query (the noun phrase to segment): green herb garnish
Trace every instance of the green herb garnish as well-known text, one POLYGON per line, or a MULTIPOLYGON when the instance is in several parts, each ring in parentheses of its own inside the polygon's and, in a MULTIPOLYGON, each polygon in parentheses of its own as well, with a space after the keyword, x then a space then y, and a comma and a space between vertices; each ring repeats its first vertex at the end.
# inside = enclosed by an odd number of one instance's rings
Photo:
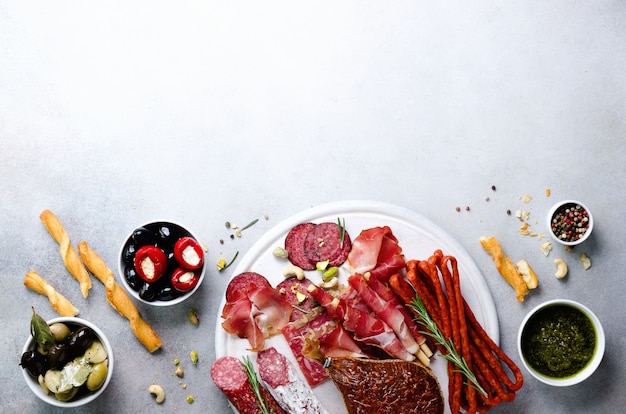
POLYGON ((437 326, 428 313, 420 297, 416 296, 412 303, 409 305, 418 315, 417 321, 427 328, 427 331, 420 331, 420 332, 433 338, 436 342, 444 347, 449 352, 441 356, 450 363, 452 363, 458 368, 454 372, 460 372, 469 380, 469 384, 484 396, 487 396, 487 393, 479 383, 476 377, 467 364, 466 360, 459 354, 451 340, 447 340, 437 326))
POLYGON ((342 221, 339 217, 337 220, 337 222, 339 231, 340 243, 340 248, 343 248, 343 246, 345 235, 345 218, 343 219, 343 223, 342 221))
POLYGON ((30 332, 38 346, 39 349, 45 354, 55 343, 54 338, 46 321, 39 315, 35 311, 33 306, 32 309, 32 315, 30 325, 30 332))
POLYGON ((240 251, 237 251, 232 259, 225 265, 219 269, 220 272, 226 269, 232 265, 238 256, 239 252, 240 251))
POLYGON ((247 376, 251 386, 252 390, 255 395, 257 400, 257 404, 262 414, 273 414, 274 410, 268 408, 268 400, 266 399, 264 400, 261 394, 261 385, 252 363, 249 356, 244 356, 241 364, 243 368, 243 371, 247 376))
POLYGON ((255 219, 242 228, 241 227, 241 231, 245 230, 257 223, 259 219, 257 219, 259 218, 255 219))

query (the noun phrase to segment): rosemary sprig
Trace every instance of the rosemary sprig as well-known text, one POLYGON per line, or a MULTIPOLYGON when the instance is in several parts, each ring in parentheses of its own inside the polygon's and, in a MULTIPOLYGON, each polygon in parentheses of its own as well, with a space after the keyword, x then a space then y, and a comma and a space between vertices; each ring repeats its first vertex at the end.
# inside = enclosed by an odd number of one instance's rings
POLYGON ((262 414, 273 414, 274 410, 268 408, 268 403, 267 399, 264 400, 261 394, 261 385, 250 358, 246 355, 241 363, 244 372, 248 378, 253 392, 255 395, 257 400, 257 404, 262 414))
POLYGON ((337 222, 339 230, 340 244, 340 248, 343 248, 343 246, 345 235, 345 218, 344 218, 342 223, 342 220, 339 218, 338 217, 337 222))
POLYGON ((245 230, 257 223, 259 219, 257 219, 259 218, 255 219, 242 228, 241 227, 241 231, 245 230))
POLYGON ((420 297, 416 296, 413 301, 409 306, 417 313, 418 317, 417 321, 428 329, 420 332, 431 337, 439 344, 443 346, 449 353, 441 355, 450 363, 452 363, 458 368, 454 372, 461 372, 468 380, 470 385, 484 396, 487 396, 487 393, 479 383, 475 375, 468 366, 466 361, 457 351, 451 339, 446 340, 443 334, 428 313, 420 297))

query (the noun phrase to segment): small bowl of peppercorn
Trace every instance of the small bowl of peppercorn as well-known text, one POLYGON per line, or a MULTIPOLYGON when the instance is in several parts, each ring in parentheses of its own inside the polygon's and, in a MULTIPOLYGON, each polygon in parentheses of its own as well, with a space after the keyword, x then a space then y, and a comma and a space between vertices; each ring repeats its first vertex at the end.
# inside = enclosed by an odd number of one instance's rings
POLYGON ((578 384, 592 375, 601 363, 605 349, 605 336, 600 320, 589 308, 575 301, 566 299, 554 299, 540 304, 528 313, 521 323, 517 336, 518 351, 523 364, 526 369, 534 378, 548 385, 563 387, 578 384))
POLYGON ((122 282, 130 294, 139 301, 154 306, 169 306, 178 304, 190 297, 200 286, 204 278, 206 269, 204 248, 193 233, 180 224, 169 221, 153 221, 142 225, 134 229, 125 240, 121 247, 118 264, 122 282))
POLYGON ((575 200, 565 200, 559 202, 552 206, 547 215, 547 225, 554 240, 563 245, 568 246, 574 246, 582 243, 590 237, 593 227, 593 218, 591 213, 587 206, 580 202, 575 200))

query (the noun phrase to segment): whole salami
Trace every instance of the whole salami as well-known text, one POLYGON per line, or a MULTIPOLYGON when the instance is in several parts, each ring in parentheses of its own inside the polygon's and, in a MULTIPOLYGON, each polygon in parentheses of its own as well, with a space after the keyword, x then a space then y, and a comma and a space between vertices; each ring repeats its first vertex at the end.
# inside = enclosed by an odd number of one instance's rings
MULTIPOLYGON (((212 380, 216 385, 225 395, 240 414, 260 414, 261 410, 258 405, 257 400, 240 360, 232 356, 223 356, 215 361, 210 372, 212 380)), ((260 387, 261 397, 266 403, 268 409, 276 414, 285 413, 265 388, 260 387)))
POLYGON ((287 413, 294 414, 329 414, 323 406, 310 387, 297 375, 293 366, 282 353, 279 353, 275 348, 271 347, 259 352, 257 356, 257 363, 260 376, 267 386, 270 393, 274 396, 276 400, 287 413))

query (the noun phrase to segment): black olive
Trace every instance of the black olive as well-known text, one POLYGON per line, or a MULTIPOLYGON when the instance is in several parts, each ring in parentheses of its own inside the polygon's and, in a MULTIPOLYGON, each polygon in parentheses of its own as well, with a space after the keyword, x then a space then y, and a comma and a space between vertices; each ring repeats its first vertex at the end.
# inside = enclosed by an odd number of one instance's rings
POLYGON ((126 266, 124 274, 126 280, 128 284, 133 290, 138 292, 143 284, 143 280, 139 276, 135 270, 134 266, 126 266))
POLYGON ((35 350, 31 350, 23 353, 21 357, 20 365, 33 377, 36 378, 40 375, 43 375, 47 369, 46 358, 41 354, 35 350))
POLYGON ((87 327, 82 327, 76 331, 71 334, 69 338, 68 343, 69 352, 73 357, 84 354, 86 350, 90 345, 96 338, 96 334, 91 328, 87 327))
POLYGON ((156 244, 157 236, 154 232, 149 230, 145 227, 139 227, 132 232, 131 239, 137 244, 135 245, 141 246, 152 245, 156 244))
POLYGON ((180 293, 169 284, 168 284, 164 286, 159 290, 158 291, 155 298, 161 301, 167 301, 172 300, 178 297, 180 293))
POLYGON ((138 249, 136 244, 132 243, 128 243, 125 247, 122 254, 122 259, 124 263, 128 266, 134 266, 134 259, 137 249, 138 249))
POLYGON ((68 345, 61 343, 63 344, 56 344, 50 348, 46 358, 50 369, 60 369, 71 360, 68 345))
POLYGON ((154 301, 156 299, 156 295, 158 291, 158 286, 155 286, 157 285, 145 282, 141 285, 139 292, 139 297, 144 300, 150 302, 154 301))

